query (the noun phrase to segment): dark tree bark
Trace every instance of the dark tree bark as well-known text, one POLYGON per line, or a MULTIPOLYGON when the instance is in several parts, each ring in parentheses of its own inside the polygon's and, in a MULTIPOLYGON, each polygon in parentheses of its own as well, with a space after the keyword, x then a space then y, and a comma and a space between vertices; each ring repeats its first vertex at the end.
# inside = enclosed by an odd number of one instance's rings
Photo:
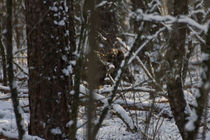
POLYGON ((56 0, 26 0, 26 14, 27 34, 28 56, 29 78, 28 84, 29 88, 30 117, 29 134, 37 135, 43 138, 52 140, 65 139, 69 136, 69 139, 74 139, 76 131, 74 126, 66 124, 78 115, 73 114, 78 112, 74 105, 72 106, 75 96, 70 97, 70 93, 73 89, 72 86, 72 77, 73 65, 70 61, 75 59, 72 54, 76 49, 74 28, 73 21, 73 17, 72 0, 67 1, 63 0, 58 1, 56 0), (74 130, 69 132, 69 129, 74 130))
MULTIPOLYGON (((6 61, 6 56, 5 51, 2 40, 2 35, 0 32, 0 52, 2 60, 2 64, 3 74, 3 85, 6 86, 7 86, 7 76, 6 61)), ((1 32, 1 28, 0 26, 0 30, 1 32)))
MULTIPOLYGON (((185 131, 185 127, 187 114, 185 113, 186 101, 184 98, 184 94, 182 85, 182 73, 181 75, 182 70, 183 62, 185 55, 185 42, 187 29, 187 25, 185 24, 178 23, 174 23, 173 28, 172 26, 173 30, 171 32, 169 40, 169 46, 168 50, 166 54, 166 59, 168 63, 168 68, 166 72, 167 74, 167 85, 168 97, 173 115, 177 126, 183 139, 185 139, 185 138, 187 134, 185 131)), ((174 16, 184 15, 187 14, 188 10, 187 0, 184 1, 180 0, 175 0, 174 5, 174 16)))
POLYGON ((97 55, 95 52, 99 50, 98 49, 97 30, 99 21, 99 17, 95 9, 96 0, 86 0, 84 10, 85 8, 85 14, 87 14, 88 10, 90 11, 89 24, 89 29, 90 29, 88 34, 89 52, 87 55, 89 62, 86 64, 88 69, 87 72, 87 78, 89 93, 88 101, 87 106, 87 130, 87 139, 90 140, 94 140, 95 138, 93 133, 95 117, 96 113, 95 115, 96 108, 94 100, 94 95, 93 95, 95 88, 96 90, 99 86, 99 81, 101 77, 103 82, 105 76, 101 76, 104 69, 99 69, 104 65, 100 65, 97 55))
POLYGON ((5 11, 4 7, 5 8, 3 5, 4 2, 1 2, 0 5, 1 3, 0 9, 1 7, 2 13, 0 13, 0 53, 2 61, 3 78, 3 85, 6 86, 7 86, 8 79, 7 78, 7 71, 6 64, 7 66, 6 57, 6 49, 3 44, 3 37, 4 35, 2 31, 3 29, 3 24, 4 24, 3 22, 5 18, 4 19, 3 12, 5 11))

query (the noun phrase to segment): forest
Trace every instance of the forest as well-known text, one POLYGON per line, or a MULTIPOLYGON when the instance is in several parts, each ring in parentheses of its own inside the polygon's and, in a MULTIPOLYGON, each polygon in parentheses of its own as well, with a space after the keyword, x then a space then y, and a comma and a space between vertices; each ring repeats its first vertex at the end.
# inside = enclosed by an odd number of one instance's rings
POLYGON ((210 140, 210 29, 210 0, 0 0, 0 140, 7 140, 210 140))

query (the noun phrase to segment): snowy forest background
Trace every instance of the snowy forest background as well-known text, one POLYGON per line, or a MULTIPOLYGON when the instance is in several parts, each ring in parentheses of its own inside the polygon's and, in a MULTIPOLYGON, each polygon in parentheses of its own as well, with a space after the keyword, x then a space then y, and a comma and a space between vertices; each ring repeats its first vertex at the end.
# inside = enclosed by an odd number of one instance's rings
POLYGON ((33 140, 37 139, 56 140, 81 140, 85 139, 90 140, 96 139, 101 140, 199 140, 210 140, 210 107, 209 103, 210 81, 210 0, 0 0, 0 7, 0 139, 13 140, 33 140))

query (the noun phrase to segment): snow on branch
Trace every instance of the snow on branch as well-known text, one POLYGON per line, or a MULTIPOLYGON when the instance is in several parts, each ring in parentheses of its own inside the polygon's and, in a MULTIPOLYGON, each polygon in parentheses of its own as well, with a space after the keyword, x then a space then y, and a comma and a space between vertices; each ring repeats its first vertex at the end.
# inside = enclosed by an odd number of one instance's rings
POLYGON ((208 29, 208 28, 210 21, 209 21, 204 24, 200 24, 191 18, 185 15, 181 15, 176 17, 168 15, 164 16, 154 14, 150 14, 142 13, 144 12, 140 9, 138 9, 136 13, 134 15, 137 19, 139 21, 143 21, 160 22, 164 22, 169 24, 176 23, 174 22, 179 23, 184 23, 197 28, 198 29, 206 33, 207 33, 208 29))
MULTIPOLYGON (((126 87, 118 89, 117 90, 116 92, 121 92, 119 93, 124 92, 133 92, 131 91, 138 92, 155 92, 155 89, 153 89, 142 87, 126 87)), ((107 88, 109 89, 101 89, 99 90, 99 94, 110 93, 111 91, 111 89, 107 88)))
POLYGON ((128 65, 136 58, 139 53, 149 42, 157 37, 160 33, 166 29, 166 27, 164 27, 162 28, 155 33, 155 34, 151 36, 140 46, 138 48, 134 53, 132 57, 129 59, 128 64, 128 65))
MULTIPOLYGON (((0 85, 0 92, 9 93, 10 93, 10 88, 9 87, 0 85)), ((20 93, 28 93, 28 90, 26 89, 18 89, 16 90, 20 93)))
POLYGON ((133 130, 137 127, 135 127, 133 122, 131 118, 128 114, 123 107, 117 104, 115 104, 114 103, 113 108, 117 113, 119 116, 127 126, 129 128, 132 130, 133 130))

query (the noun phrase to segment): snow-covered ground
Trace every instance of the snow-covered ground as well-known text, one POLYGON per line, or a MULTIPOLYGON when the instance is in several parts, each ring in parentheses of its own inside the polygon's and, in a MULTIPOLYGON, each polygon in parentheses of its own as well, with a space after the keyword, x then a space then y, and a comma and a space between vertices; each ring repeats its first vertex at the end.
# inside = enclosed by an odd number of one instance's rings
MULTIPOLYGON (((142 133, 140 132, 144 132, 144 130, 145 112, 141 111, 139 111, 135 114, 134 112, 133 114, 137 115, 138 121, 139 122, 134 121, 138 129, 137 132, 133 133, 128 131, 125 124, 124 125, 123 121, 113 114, 109 114, 105 120, 98 134, 97 139, 100 140, 139 140, 143 139, 142 137, 142 133)), ((15 121, 15 117, 13 111, 12 103, 10 97, 9 99, 10 94, 6 94, 0 93, 0 134, 2 134, 11 138, 17 138, 17 130, 15 121)), ((151 121, 149 132, 151 134, 150 136, 156 140, 181 140, 180 133, 179 135, 178 130, 173 119, 164 118, 160 117, 160 118, 156 117, 158 118, 153 118, 151 121)), ((27 127, 29 123, 29 118, 28 99, 24 97, 25 98, 20 98, 20 103, 24 110, 23 116, 24 120, 25 128, 27 131, 27 127)), ((83 140, 85 137, 86 130, 85 129, 85 125, 78 130, 77 135, 77 136, 79 140, 83 140)), ((32 137, 28 135, 26 135, 24 139, 27 140, 33 140, 37 139, 37 140, 41 139, 37 137, 32 137)), ((79 124, 82 124, 81 125, 86 121, 82 118, 79 119, 79 124)), ((207 136, 206 140, 210 140, 210 132, 209 130, 207 136)))
MULTIPOLYGON (((10 98, 10 94, 8 94, 0 93, 0 135, 3 134, 3 135, 8 137, 9 138, 16 138, 17 140, 18 136, 16 122, 14 113, 13 111, 12 102, 10 98)), ((24 97, 26 96, 24 95, 22 95, 23 98, 20 98, 20 104, 23 108, 24 109, 24 113, 22 115, 24 119, 24 125, 26 130, 29 123, 29 114, 27 104, 28 106, 28 99, 24 97)), ((35 136, 32 136, 28 135, 28 131, 24 137, 25 140, 42 140, 42 139, 35 136)), ((21 95, 19 96, 21 97, 21 95)))

